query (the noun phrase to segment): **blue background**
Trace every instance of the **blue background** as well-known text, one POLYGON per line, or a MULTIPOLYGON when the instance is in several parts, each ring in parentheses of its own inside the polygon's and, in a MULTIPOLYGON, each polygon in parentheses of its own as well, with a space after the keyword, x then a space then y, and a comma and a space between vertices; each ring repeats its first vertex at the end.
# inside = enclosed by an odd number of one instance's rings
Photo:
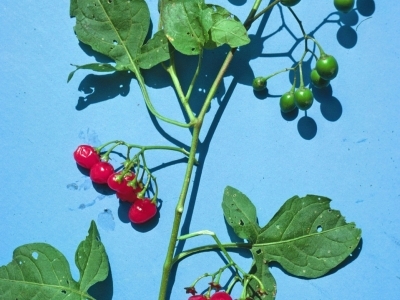
MULTIPOLYGON (((320 279, 306 280, 288 275, 277 265, 270 267, 278 286, 277 299, 397 299, 400 295, 400 245, 399 126, 400 104, 398 97, 399 79, 399 24, 400 6, 388 1, 357 0, 358 9, 345 15, 336 13, 332 0, 304 0, 294 8, 307 32, 312 32, 327 52, 334 55, 340 63, 339 75, 326 90, 315 92, 316 101, 305 117, 303 112, 286 117, 279 112, 279 96, 290 89, 290 76, 287 72, 268 81, 269 95, 255 95, 250 85, 254 76, 267 75, 291 65, 302 55, 301 32, 287 10, 275 7, 271 14, 256 22, 250 31, 255 48, 243 47, 237 54, 207 114, 198 155, 202 163, 192 180, 193 193, 187 204, 183 224, 185 232, 206 229, 216 232, 222 241, 228 242, 235 238, 225 225, 220 204, 225 186, 230 185, 244 192, 257 206, 260 225, 264 225, 287 199, 294 195, 319 194, 333 199, 331 205, 363 230, 362 243, 345 266, 320 279)), ((147 161, 159 183, 161 206, 159 218, 146 226, 133 227, 127 218, 127 208, 105 189, 95 189, 87 176, 78 169, 71 154, 79 144, 89 143, 96 146, 111 140, 120 139, 143 145, 189 145, 191 132, 155 120, 149 115, 135 79, 125 74, 98 74, 79 70, 70 83, 66 83, 67 75, 74 69, 70 64, 83 64, 105 59, 78 42, 73 31, 75 20, 69 18, 69 1, 2 0, 0 4, 1 29, 0 34, 0 100, 0 177, 2 185, 0 207, 0 266, 10 262, 13 250, 20 245, 33 242, 46 242, 60 250, 71 263, 73 276, 78 279, 78 272, 73 262, 76 247, 86 235, 91 219, 96 221, 110 260, 111 275, 93 291, 103 299, 156 299, 176 200, 179 195, 186 162, 179 153, 150 152, 147 161)), ((188 258, 179 264, 171 294, 172 300, 187 299, 183 289, 204 272, 214 271, 224 264, 217 253, 206 253, 188 258)), ((161 114, 184 121, 180 108, 163 68, 157 67, 144 73, 154 105, 161 114)), ((193 100, 201 101, 227 47, 205 53, 205 64, 193 100)), ((224 6, 243 20, 251 6, 250 0, 213 1, 224 6)), ((250 268, 252 258, 246 252, 232 254, 245 270, 250 268)), ((195 59, 184 59, 177 71, 184 77, 195 63, 195 59)), ((207 236, 187 241, 184 249, 212 242, 207 236)), ((150 0, 153 24, 157 24, 157 0, 150 0)), ((118 166, 119 158, 114 155, 112 163, 118 166)))

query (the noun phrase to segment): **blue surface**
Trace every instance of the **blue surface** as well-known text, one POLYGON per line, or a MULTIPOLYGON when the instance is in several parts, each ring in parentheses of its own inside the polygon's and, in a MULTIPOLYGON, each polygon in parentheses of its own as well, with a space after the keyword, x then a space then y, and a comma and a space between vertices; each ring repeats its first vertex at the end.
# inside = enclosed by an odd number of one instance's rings
MULTIPOLYGON (((287 275, 277 265, 271 268, 278 285, 277 299, 397 299, 400 294, 400 187, 399 183, 400 141, 398 88, 400 83, 397 68, 400 64, 398 35, 400 6, 387 1, 357 0, 358 10, 345 15, 334 13, 333 1, 308 0, 294 7, 307 32, 312 32, 327 52, 336 55, 340 65, 339 74, 327 91, 315 94, 317 100, 308 112, 308 118, 301 112, 290 120, 280 115, 278 97, 290 88, 288 73, 278 76, 268 82, 270 97, 256 97, 249 85, 254 76, 269 74, 294 64, 288 55, 270 55, 288 51, 296 42, 287 29, 300 38, 300 32, 287 10, 283 10, 285 28, 278 8, 252 27, 252 38, 259 47, 255 51, 244 47, 237 54, 207 115, 199 155, 203 162, 193 179, 194 192, 187 206, 189 213, 183 223, 187 231, 208 229, 216 232, 221 240, 229 242, 231 237, 223 219, 220 204, 224 187, 230 185, 242 190, 257 206, 260 224, 265 224, 285 201, 293 195, 319 194, 333 199, 332 206, 363 230, 362 246, 355 259, 328 276, 313 280, 306 280, 287 275), (261 22, 266 24, 265 29, 258 29, 261 22)), ((1 68, 0 93, 0 163, 2 188, 0 206, 0 266, 11 261, 12 250, 25 243, 38 242, 50 243, 64 253, 71 264, 74 277, 79 278, 73 262, 76 247, 85 236, 91 220, 96 221, 110 260, 112 276, 95 290, 100 299, 156 299, 175 203, 180 191, 185 165, 180 154, 159 152, 150 154, 147 159, 159 184, 162 206, 159 219, 147 227, 132 227, 127 218, 127 206, 120 205, 114 194, 96 190, 87 175, 79 171, 72 158, 72 151, 82 142, 97 145, 117 138, 139 144, 189 145, 191 132, 150 119, 135 79, 119 74, 100 75, 80 70, 68 85, 67 74, 74 69, 69 65, 94 62, 96 58, 88 48, 79 44, 72 29, 75 20, 69 18, 69 1, 16 1, 4 0, 0 2, 1 30, 0 62, 1 68)), ((178 265, 171 300, 187 299, 183 289, 201 274, 219 268, 223 262, 215 252, 188 258, 178 265)), ((155 108, 169 117, 183 120, 178 102, 161 67, 146 72, 146 80, 155 108)), ((204 55, 216 59, 204 67, 194 97, 203 95, 226 48, 204 55)), ((213 1, 226 7, 243 20, 251 5, 250 0, 213 1)), ((246 270, 252 260, 244 253, 233 255, 246 270)), ((208 237, 187 241, 185 248, 212 242, 208 237)), ((156 0, 150 0, 153 22, 157 23, 156 0)), ((296 58, 300 57, 303 47, 301 43, 290 53, 296 58)), ((186 60, 178 70, 182 74, 194 60, 186 60)))

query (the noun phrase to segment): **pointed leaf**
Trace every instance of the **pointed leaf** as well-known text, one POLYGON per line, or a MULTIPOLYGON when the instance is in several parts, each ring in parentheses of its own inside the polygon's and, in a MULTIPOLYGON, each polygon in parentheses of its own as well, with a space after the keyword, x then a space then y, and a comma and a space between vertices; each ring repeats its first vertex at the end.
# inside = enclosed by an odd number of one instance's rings
POLYGON ((77 251, 77 255, 81 257, 76 261, 81 274, 81 278, 80 282, 76 282, 72 277, 69 265, 63 254, 50 245, 43 243, 34 243, 21 246, 15 249, 13 253, 13 259, 8 265, 0 267, 0 299, 33 299, 74 300, 95 299, 87 293, 87 289, 95 283, 105 279, 108 274, 108 262, 104 247, 99 240, 98 233, 95 223, 93 221, 89 230, 89 236, 82 242, 77 251))
POLYGON ((73 279, 71 275, 69 265, 65 257, 56 249, 50 245, 42 243, 34 243, 21 246, 15 249, 13 253, 13 260, 6 266, 0 267, 0 299, 77 299, 93 299, 83 291, 79 291, 79 286, 73 279))
POLYGON ((261 295, 257 293, 260 289, 260 284, 255 280, 251 280, 249 283, 249 292, 254 300, 271 300, 275 299, 277 289, 276 288, 276 282, 269 270, 269 267, 262 254, 252 250, 252 254, 254 258, 252 266, 250 270, 249 274, 252 274, 256 276, 260 279, 264 287, 264 291, 267 295, 261 295))
POLYGON ((75 262, 79 270, 80 274, 80 289, 86 292, 92 285, 107 278, 109 271, 108 259, 105 250, 104 246, 101 242, 98 230, 96 225, 94 221, 92 221, 90 226, 89 233, 85 240, 80 243, 76 252, 75 257, 75 262))
POLYGON ((253 243, 257 240, 260 228, 257 223, 256 209, 252 202, 248 198, 248 197, 233 187, 227 186, 225 189, 223 199, 222 206, 225 218, 227 222, 234 230, 237 235, 241 238, 246 239, 253 243))
POLYGON ((71 2, 72 6, 76 4, 77 8, 73 7, 76 20, 75 32, 79 40, 86 44, 90 45, 94 50, 108 56, 117 62, 117 64, 124 66, 128 66, 135 63, 135 59, 140 53, 140 49, 144 41, 150 25, 150 16, 148 6, 144 0, 77 0, 71 2))
POLYGON ((170 58, 168 46, 168 41, 163 31, 158 31, 146 44, 141 47, 141 53, 138 58, 138 63, 140 68, 145 69, 149 69, 154 66, 160 63, 169 59, 170 58))
POLYGON ((289 272, 295 275, 310 278, 322 276, 349 256, 359 243, 361 236, 361 230, 355 227, 355 223, 347 223, 339 211, 331 209, 329 205, 330 199, 321 196, 307 195, 306 197, 300 198, 296 196, 288 200, 280 209, 268 224, 262 229, 253 248, 258 254, 262 254, 267 262, 272 261, 277 261, 289 272))
POLYGON ((71 64, 71 65, 76 67, 76 70, 72 71, 68 76, 67 82, 69 82, 72 78, 76 71, 82 69, 87 69, 99 72, 110 72, 117 71, 119 70, 115 67, 109 64, 101 63, 89 63, 91 64, 79 65, 75 65, 71 64))

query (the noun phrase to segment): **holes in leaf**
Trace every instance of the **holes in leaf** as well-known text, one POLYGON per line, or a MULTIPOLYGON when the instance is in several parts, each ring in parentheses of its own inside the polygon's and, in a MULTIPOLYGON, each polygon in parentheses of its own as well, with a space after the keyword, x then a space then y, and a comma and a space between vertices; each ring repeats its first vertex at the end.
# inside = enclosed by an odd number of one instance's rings
POLYGON ((113 45, 118 45, 118 42, 115 40, 113 40, 113 45))
POLYGON ((31 254, 34 259, 36 260, 37 259, 39 254, 36 252, 32 252, 32 254, 31 254))
POLYGON ((317 227, 317 232, 322 232, 322 226, 320 225, 318 226, 317 227))
POLYGON ((66 290, 64 290, 60 291, 64 294, 66 294, 66 290))
POLYGON ((112 0, 108 0, 108 3, 111 4, 112 2, 112 0))
POLYGON ((242 219, 239 220, 239 225, 242 226, 244 226, 244 223, 242 219))
POLYGON ((261 251, 263 250, 259 249, 257 251, 256 249, 256 254, 259 255, 263 252, 261 251))

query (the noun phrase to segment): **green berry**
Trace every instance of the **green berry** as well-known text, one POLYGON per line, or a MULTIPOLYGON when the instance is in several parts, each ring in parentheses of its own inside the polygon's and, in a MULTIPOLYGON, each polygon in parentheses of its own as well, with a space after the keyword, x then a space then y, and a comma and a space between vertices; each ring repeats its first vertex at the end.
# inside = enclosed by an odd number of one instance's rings
POLYGON ((285 6, 289 6, 290 7, 295 5, 299 3, 302 0, 281 0, 281 4, 285 6))
POLYGON ((292 111, 296 108, 296 106, 294 98, 294 93, 290 91, 291 92, 287 92, 281 96, 280 101, 280 107, 282 112, 284 113, 288 113, 292 111))
POLYGON ((294 93, 294 98, 296 106, 301 110, 305 110, 309 109, 312 105, 313 101, 313 95, 310 89, 303 87, 299 87, 294 93))
POLYGON ((253 89, 256 91, 261 91, 265 90, 265 89, 267 85, 267 80, 265 78, 261 77, 257 77, 253 80, 252 85, 253 89))
POLYGON ((338 72, 338 64, 335 58, 331 55, 324 54, 317 60, 315 69, 322 78, 326 80, 331 80, 335 78, 338 72))
POLYGON ((313 85, 317 88, 322 88, 328 86, 330 83, 330 81, 325 79, 320 76, 316 69, 313 69, 310 74, 310 78, 313 85))
POLYGON ((355 2, 355 0, 334 0, 334 5, 337 10, 341 12, 346 13, 352 10, 354 6, 355 2))

